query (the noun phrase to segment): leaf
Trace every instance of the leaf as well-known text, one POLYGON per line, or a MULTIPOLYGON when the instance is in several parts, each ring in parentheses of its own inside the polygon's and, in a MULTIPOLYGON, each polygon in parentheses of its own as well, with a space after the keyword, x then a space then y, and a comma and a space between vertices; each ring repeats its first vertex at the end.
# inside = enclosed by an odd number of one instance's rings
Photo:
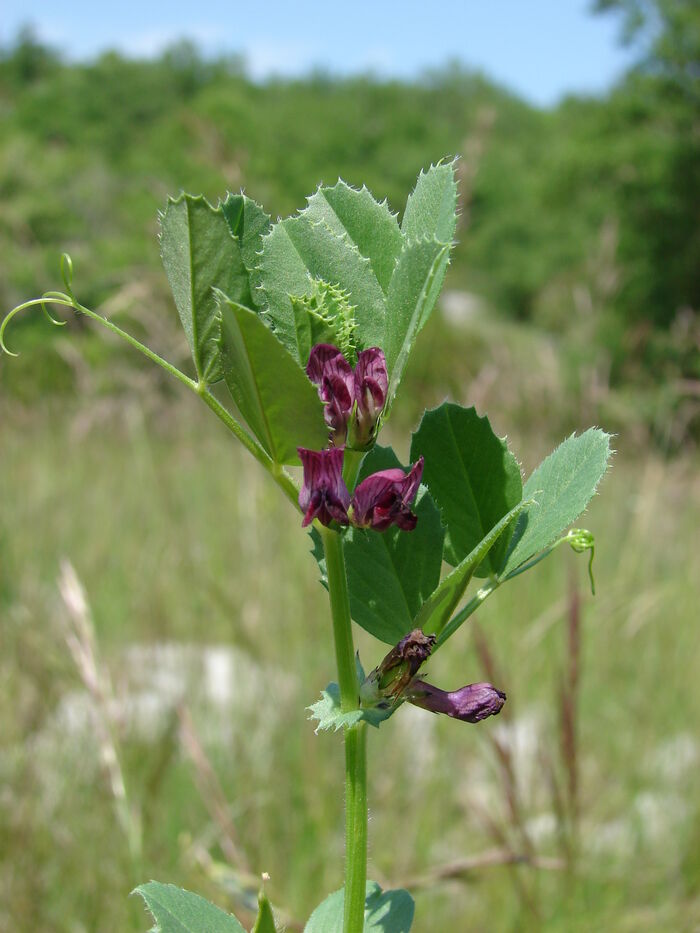
MULTIPOLYGON (((420 487, 414 507, 418 520, 415 529, 409 532, 393 527, 384 532, 351 528, 344 534, 343 543, 352 618, 374 636, 392 646, 414 627, 413 620, 421 605, 437 585, 440 577, 444 533, 439 512, 425 487, 420 487)), ((376 446, 366 455, 360 474, 360 480, 377 471, 401 466, 392 449, 376 446)))
POLYGON ((381 709, 377 707, 364 709, 360 708, 346 712, 341 709, 340 689, 337 683, 330 683, 321 693, 321 699, 307 708, 311 713, 310 719, 318 722, 314 732, 327 731, 336 731, 350 727, 363 720, 376 728, 393 714, 398 707, 394 706, 388 709, 381 709))
MULTIPOLYGON (((520 468, 505 440, 495 435, 487 418, 478 416, 474 408, 465 408, 453 403, 444 403, 438 408, 427 411, 412 439, 410 460, 415 462, 421 454, 425 459, 423 480, 442 513, 442 520, 447 525, 445 559, 454 566, 467 556, 502 517, 521 501, 523 495, 520 468)), ((476 572, 476 576, 489 576, 502 565, 511 535, 504 533, 476 572)))
MULTIPOLYGON (((257 303, 255 289, 251 286, 250 278, 257 266, 258 254, 262 247, 262 238, 270 229, 270 216, 254 201, 241 192, 240 194, 229 193, 220 206, 231 232, 240 245, 240 250, 244 266, 248 274, 247 293, 247 300, 237 299, 243 304, 254 308, 257 303)), ((233 297, 230 292, 225 292, 233 297)))
POLYGON ((339 179, 334 187, 320 187, 308 201, 308 206, 302 214, 312 221, 324 220, 334 233, 347 236, 363 256, 369 259, 377 281, 386 294, 403 241, 402 234, 395 216, 389 210, 386 202, 378 203, 365 186, 358 191, 339 179))
POLYGON ((431 312, 434 303, 433 286, 438 279, 442 280, 449 256, 449 246, 433 238, 405 242, 390 283, 386 308, 386 329, 382 345, 384 349, 390 376, 386 412, 391 405, 406 366, 415 338, 431 312))
POLYGON ((534 504, 532 500, 526 500, 518 504, 505 515, 463 561, 446 576, 424 604, 414 620, 413 627, 419 627, 428 634, 439 634, 450 618, 462 597, 477 567, 479 567, 491 549, 525 508, 534 504))
POLYGON ((595 493, 598 485, 606 471, 611 452, 609 435, 597 428, 592 428, 579 436, 572 434, 536 468, 525 484, 523 495, 537 500, 537 509, 528 508, 517 524, 501 575, 505 575, 554 542, 582 513, 595 493))
MULTIPOLYGON (((383 892, 376 882, 368 881, 366 891, 364 933, 409 933, 413 921, 414 911, 414 902, 410 894, 402 889, 395 889, 383 892)), ((344 889, 340 889, 327 897, 314 911, 304 929, 304 933, 343 933, 344 889)))
POLYGON ((251 933, 276 933, 276 930, 273 913, 268 899, 263 890, 260 890, 258 897, 258 913, 255 924, 251 933))
MULTIPOLYGON (((279 339, 295 357, 298 353, 296 342, 295 319, 291 296, 302 297, 312 295, 314 288, 314 279, 320 279, 345 291, 354 310, 359 343, 363 346, 381 346, 384 334, 384 295, 370 264, 348 237, 335 234, 325 222, 312 223, 307 216, 301 215, 278 222, 263 239, 262 254, 259 261, 259 283, 265 299, 265 309, 279 339)), ((307 360, 298 360, 303 366, 307 360)))
POLYGON ((183 194, 176 200, 169 199, 165 210, 160 216, 161 231, 160 238, 161 257, 194 361, 198 381, 209 385, 221 379, 219 355, 220 319, 214 288, 218 288, 233 300, 243 301, 248 287, 248 276, 244 266, 239 245, 232 235, 221 208, 214 209, 204 198, 183 194))
POLYGON ((323 418, 323 408, 316 389, 299 366, 256 313, 218 293, 221 316, 221 357, 225 381, 244 419, 274 462, 281 464, 299 464, 297 446, 320 449, 327 445, 328 431, 323 418))
POLYGON ((432 236, 443 243, 451 243, 454 237, 456 225, 457 191, 454 160, 431 166, 427 172, 421 171, 413 192, 408 198, 401 227, 404 238, 415 239, 432 236))
POLYGON ((143 898, 156 923, 153 933, 245 933, 244 928, 237 919, 198 895, 169 884, 151 881, 136 888, 134 892, 143 898))

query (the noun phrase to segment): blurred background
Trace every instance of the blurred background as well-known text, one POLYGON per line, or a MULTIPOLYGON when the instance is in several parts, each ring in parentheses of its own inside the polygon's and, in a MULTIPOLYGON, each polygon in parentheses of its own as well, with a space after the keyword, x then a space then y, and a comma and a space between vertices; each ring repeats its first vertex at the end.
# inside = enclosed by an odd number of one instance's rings
MULTIPOLYGON (((59 255, 72 253, 77 296, 185 369, 190 361, 158 257, 157 212, 180 188, 215 199, 241 186, 275 216, 294 212, 320 181, 365 184, 399 213, 420 169, 446 155, 459 154, 461 210, 456 248, 440 306, 421 338, 388 431, 401 453, 423 410, 447 397, 478 408, 509 439, 527 474, 564 435, 595 424, 615 433, 616 462, 582 523, 596 534, 596 597, 590 596, 585 558, 560 552, 495 595, 432 665, 433 679, 449 687, 488 677, 510 696, 502 716, 474 728, 405 708, 370 739, 370 875, 384 885, 408 885, 417 897, 416 933, 440 930, 657 931, 700 929, 699 544, 700 334, 700 8, 695 0, 625 0, 457 3, 266 4, 263 13, 214 2, 205 9, 125 2, 118 8, 9 1, 0 24, 0 312, 60 284, 59 255)), ((27 312, 6 338, 20 359, 0 358, 0 931, 145 931, 147 915, 127 892, 148 877, 180 883, 249 918, 260 871, 270 872, 269 895, 292 931, 342 878, 342 750, 338 736, 315 736, 304 709, 334 675, 326 600, 296 514, 214 418, 158 370, 82 318, 53 329, 38 312, 27 312)), ((358 633, 365 668, 377 664, 385 649, 358 633)))

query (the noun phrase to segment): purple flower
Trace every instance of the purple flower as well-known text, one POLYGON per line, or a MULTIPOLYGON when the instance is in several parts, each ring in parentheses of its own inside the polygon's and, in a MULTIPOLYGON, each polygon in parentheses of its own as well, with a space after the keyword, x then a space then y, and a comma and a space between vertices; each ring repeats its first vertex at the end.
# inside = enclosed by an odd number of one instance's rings
POLYGON ((359 449, 366 448, 372 442, 377 421, 386 401, 388 386, 388 376, 384 354, 381 349, 374 347, 360 352, 354 372, 338 347, 330 344, 317 344, 311 350, 306 368, 309 379, 317 386, 320 398, 324 403, 324 414, 326 422, 331 429, 331 441, 334 446, 342 446, 346 440, 349 421, 354 412, 352 431, 352 445, 359 449))
POLYGON ((303 483, 299 496, 299 504, 305 515, 301 527, 306 527, 316 518, 327 527, 333 520, 344 526, 348 524, 348 509, 350 502, 350 496, 342 476, 344 448, 335 448, 319 451, 297 448, 303 467, 303 483))
POLYGON ((347 426, 354 403, 355 383, 352 369, 338 348, 330 344, 318 344, 312 348, 306 368, 306 372, 310 380, 317 386, 320 398, 324 403, 324 418, 331 430, 331 441, 337 448, 343 446, 346 440, 347 426))
POLYGON ((393 524, 404 530, 414 530, 418 519, 410 510, 410 506, 416 496, 422 475, 424 460, 421 456, 407 474, 397 468, 378 472, 366 478, 356 487, 351 504, 351 519, 355 526, 384 531, 393 524))
POLYGON ((424 681, 418 679, 406 690, 406 698, 413 704, 436 713, 444 713, 451 717, 473 724, 500 712, 506 700, 506 694, 485 682, 467 685, 453 692, 446 692, 424 681))
POLYGON ((388 386, 388 377, 385 356, 381 349, 374 347, 360 352, 354 372, 354 394, 357 405, 353 428, 353 445, 362 448, 372 441, 376 424, 386 402, 388 386))

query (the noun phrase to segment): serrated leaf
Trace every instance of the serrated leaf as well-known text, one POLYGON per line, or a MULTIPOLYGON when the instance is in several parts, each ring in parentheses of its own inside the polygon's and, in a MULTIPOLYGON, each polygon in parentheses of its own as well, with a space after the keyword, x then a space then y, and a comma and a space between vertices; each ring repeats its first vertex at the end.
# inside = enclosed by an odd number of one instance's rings
MULTIPOLYGON (((444 403, 437 408, 426 412, 417 431, 413 435, 411 447, 411 462, 423 455, 425 459, 423 480, 440 510, 446 527, 445 559, 455 566, 468 555, 502 517, 521 501, 523 494, 520 467, 504 440, 495 435, 487 418, 478 416, 474 408, 465 408, 453 403, 444 403)), ((501 536, 476 572, 475 576, 487 576, 497 571, 502 565, 512 533, 511 529, 501 536)))
POLYGON ((249 278, 256 268, 262 246, 262 237, 271 229, 270 217, 261 206, 241 192, 237 194, 229 193, 220 206, 232 234, 240 245, 240 251, 247 275, 246 289, 242 297, 228 294, 246 306, 256 307, 256 294, 249 278))
MULTIPOLYGON (((383 892, 376 882, 368 881, 366 891, 364 933, 409 933, 413 921, 414 911, 414 902, 410 894, 403 889, 395 889, 383 892)), ((314 911, 304 929, 304 933, 343 933, 344 889, 340 889, 327 897, 314 911)))
MULTIPOLYGON (((278 338, 294 356, 298 358, 294 312, 290 296, 311 296, 314 286, 313 279, 320 279, 331 285, 337 285, 347 293, 350 304, 354 307, 358 341, 361 346, 380 346, 384 333, 384 295, 370 264, 348 237, 335 234, 325 222, 314 223, 302 215, 281 221, 273 226, 269 234, 263 238, 262 254, 259 261, 259 283, 265 298, 265 310, 278 338)), ((307 361, 299 359, 300 364, 305 365, 307 361)))
POLYGON ((538 466, 525 483, 523 495, 537 500, 537 507, 527 509, 517 524, 501 575, 507 574, 554 542, 584 511, 606 471, 610 454, 610 436, 598 428, 592 428, 579 436, 572 434, 538 466))
POLYGON ((321 699, 307 708, 311 713, 309 718, 318 722, 314 732, 327 731, 336 731, 350 727, 361 721, 365 721, 376 728, 393 714, 396 708, 382 709, 377 707, 364 709, 359 708, 348 712, 342 712, 341 705, 340 690, 338 684, 330 683, 321 693, 321 699))
POLYGON ((464 560, 446 576, 424 604, 416 616, 413 626, 421 628, 426 634, 439 634, 450 618, 460 601, 477 567, 481 565, 491 549, 510 526, 527 507, 534 504, 532 500, 525 500, 514 507, 500 520, 464 560))
MULTIPOLYGON (((392 646, 414 627, 413 619, 423 602, 437 586, 440 576, 444 533, 439 512, 425 487, 420 487, 413 509, 419 518, 415 529, 409 532, 393 527, 384 532, 351 528, 344 534, 343 543, 352 618, 374 636, 392 646)), ((375 472, 401 466, 392 449, 376 446, 365 457, 359 477, 360 481, 375 472)))
POLYGON ((323 418, 323 406, 315 388, 297 363, 255 312, 217 293, 221 316, 221 356, 224 378, 242 416, 274 462, 281 464, 299 464, 297 446, 320 450, 327 445, 328 431, 323 418))
POLYGON ((258 897, 258 914, 253 928, 251 933, 276 933, 276 930, 273 913, 268 899, 263 890, 261 890, 258 897))
POLYGON ((386 411, 390 407, 405 369, 415 338, 431 312, 436 296, 433 286, 437 280, 442 280, 449 256, 449 246, 433 238, 406 242, 400 255, 390 283, 386 308, 386 329, 382 346, 384 350, 390 375, 386 411))
POLYGON ((245 300, 248 278, 239 247, 231 232, 221 209, 214 209, 204 198, 183 194, 176 200, 169 200, 160 218, 161 230, 160 239, 161 257, 183 327, 192 353, 198 380, 208 385, 221 379, 219 355, 220 321, 214 288, 218 288, 237 301, 245 300))
POLYGON ((443 243, 451 243, 454 237, 456 225, 457 189, 455 173, 455 163, 451 161, 432 166, 426 172, 421 171, 414 190, 407 200, 401 227, 402 234, 409 239, 418 239, 431 235, 443 243))
POLYGON ((143 898, 156 923, 153 933, 245 933, 245 929, 237 919, 198 895, 172 885, 151 881, 136 888, 134 892, 143 898))
POLYGON ((262 243, 262 238, 269 230, 271 225, 270 217, 261 206, 242 192, 238 194, 228 193, 226 198, 221 204, 221 208, 231 232, 239 241, 243 260, 246 267, 249 271, 255 268, 262 243))
POLYGON ((403 239, 396 217, 390 212, 386 202, 379 204, 365 186, 358 191, 339 179, 334 187, 321 187, 308 201, 308 206, 302 213, 312 221, 324 220, 335 234, 346 234, 362 255, 369 259, 375 275, 383 291, 387 292, 396 262, 402 247, 403 239))

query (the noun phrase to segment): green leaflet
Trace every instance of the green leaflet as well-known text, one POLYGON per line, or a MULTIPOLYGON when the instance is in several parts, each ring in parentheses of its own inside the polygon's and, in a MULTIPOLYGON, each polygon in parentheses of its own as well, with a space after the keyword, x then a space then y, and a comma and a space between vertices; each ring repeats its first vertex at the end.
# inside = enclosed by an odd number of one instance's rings
POLYGON ((261 890, 258 896, 258 913, 257 918, 251 933, 276 933, 276 930, 273 913, 268 899, 263 890, 261 890))
POLYGON ((579 436, 573 434, 563 442, 534 470, 524 485, 524 496, 536 500, 537 508, 529 507, 516 525, 510 548, 500 572, 501 577, 506 576, 526 561, 553 543, 584 511, 606 471, 611 453, 609 435, 597 428, 591 428, 579 436))
POLYGON ((311 714, 308 718, 318 722, 314 732, 329 731, 336 732, 340 729, 348 728, 360 721, 364 721, 378 729, 381 722, 389 718, 397 708, 381 709, 377 707, 364 709, 360 708, 344 713, 341 708, 340 690, 337 683, 330 683, 321 693, 321 699, 307 708, 311 714))
POLYGON ((219 288, 234 300, 243 301, 249 293, 248 275, 244 265, 239 245, 232 235, 221 208, 214 209, 204 198, 183 194, 176 200, 170 199, 160 217, 160 245, 163 264, 192 354, 198 381, 209 385, 219 380, 222 376, 219 358, 220 320, 214 288, 219 288))
POLYGON ((443 276, 449 257, 449 245, 432 238, 405 242, 394 272, 387 297, 386 328, 382 344, 386 357, 389 376, 388 400, 385 412, 389 410, 406 366, 415 338, 431 312, 437 292, 433 298, 435 281, 443 276))
POLYGON ((391 213, 386 203, 378 203, 365 186, 359 190, 350 187, 341 179, 332 187, 321 187, 308 200, 308 206, 302 214, 314 222, 323 220, 336 235, 346 235, 357 248, 361 255, 369 259, 372 269, 381 288, 386 294, 403 243, 402 234, 395 216, 391 213))
POLYGON ((265 302, 265 312, 275 331, 276 336, 303 366, 307 362, 298 358, 295 319, 291 296, 301 297, 313 294, 315 278, 337 286, 347 294, 347 300, 355 309, 356 333, 360 346, 381 346, 384 334, 384 295, 369 261, 346 236, 338 236, 324 220, 314 223, 303 214, 277 223, 263 239, 262 255, 259 260, 259 282, 265 302))
POLYGON ((136 888, 134 892, 143 898, 156 923, 153 933, 245 933, 245 929, 237 919, 198 895, 169 884, 151 881, 136 888))
POLYGON ((401 226, 401 230, 405 238, 413 239, 431 235, 443 243, 451 243, 454 237, 456 225, 457 189, 455 174, 455 162, 451 161, 432 166, 425 172, 421 170, 413 192, 408 198, 401 226))
POLYGON ((249 300, 237 299, 243 304, 254 308, 258 303, 255 290, 249 279, 257 266, 258 254, 262 247, 262 238, 270 229, 270 216, 254 201, 242 193, 236 194, 229 193, 220 206, 232 234, 239 242, 242 259, 248 275, 247 296, 249 300))
POLYGON ((299 464, 297 447, 320 449, 327 445, 328 433, 323 416, 323 407, 316 390, 302 369, 255 312, 240 305, 217 292, 221 316, 221 358, 225 381, 244 419, 274 462, 281 464, 299 464))
MULTIPOLYGON (((414 911, 414 903, 410 894, 405 889, 394 889, 383 892, 376 882, 368 881, 366 891, 364 933, 409 933, 413 921, 414 911)), ((327 897, 314 911, 304 929, 304 933, 343 933, 344 889, 340 889, 327 897)))
POLYGON ((517 517, 529 506, 535 505, 533 500, 526 500, 518 504, 499 521, 469 555, 443 579, 427 601, 423 605, 414 620, 413 627, 419 627, 428 634, 439 634, 450 618, 462 597, 477 567, 479 567, 494 545, 517 517))
MULTIPOLYGON (((343 543, 352 618, 368 632, 391 646, 414 627, 413 619, 423 603, 437 586, 440 576, 444 533, 439 512, 426 489, 421 486, 413 509, 418 517, 416 528, 408 533, 395 527, 383 532, 351 528, 344 534, 343 543)), ((376 446, 366 457, 361 468, 360 481, 374 472, 401 466, 392 449, 376 446)))
MULTIPOLYGON (((447 526, 445 559, 455 566, 470 553, 501 518, 520 502, 523 496, 520 468, 505 440, 495 435, 487 418, 478 416, 474 408, 465 408, 453 403, 444 403, 438 408, 426 411, 412 439, 410 460, 415 462, 421 454, 425 457, 423 480, 441 511, 443 520, 447 526)), ((503 562, 512 532, 510 527, 494 545, 486 558, 476 572, 476 576, 487 576, 498 571, 503 562)))

